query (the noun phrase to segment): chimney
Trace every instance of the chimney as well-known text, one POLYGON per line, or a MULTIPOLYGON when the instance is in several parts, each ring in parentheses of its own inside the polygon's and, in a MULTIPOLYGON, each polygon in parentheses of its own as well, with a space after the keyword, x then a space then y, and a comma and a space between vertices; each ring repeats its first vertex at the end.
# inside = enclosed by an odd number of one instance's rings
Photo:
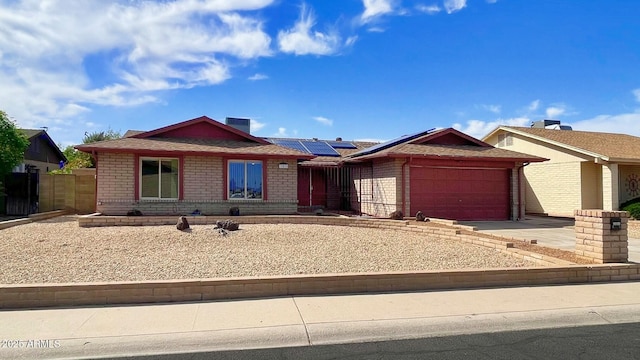
POLYGON ((226 117, 225 124, 243 132, 250 134, 250 119, 246 118, 240 118, 226 117))
POLYGON ((340 142, 342 141, 342 138, 341 137, 337 137, 335 140, 335 141, 340 142))

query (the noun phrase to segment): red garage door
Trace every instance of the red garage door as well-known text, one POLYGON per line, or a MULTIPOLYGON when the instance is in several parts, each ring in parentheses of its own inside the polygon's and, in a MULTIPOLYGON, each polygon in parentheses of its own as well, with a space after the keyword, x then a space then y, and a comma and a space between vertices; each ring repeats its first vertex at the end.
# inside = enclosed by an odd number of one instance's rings
POLYGON ((418 210, 422 211, 427 217, 462 220, 504 220, 509 219, 510 190, 508 169, 445 168, 435 167, 410 167, 410 204, 411 215, 415 215, 418 210))

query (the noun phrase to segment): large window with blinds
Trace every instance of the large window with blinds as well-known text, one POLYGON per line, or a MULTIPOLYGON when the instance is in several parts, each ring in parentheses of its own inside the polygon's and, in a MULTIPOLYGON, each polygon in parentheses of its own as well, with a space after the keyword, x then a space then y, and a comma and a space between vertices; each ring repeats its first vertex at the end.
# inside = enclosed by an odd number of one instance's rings
POLYGON ((228 163, 228 199, 233 200, 254 199, 259 200, 263 198, 263 165, 261 161, 246 160, 230 160, 228 163))
POLYGON ((141 199, 158 199, 177 200, 179 196, 179 164, 178 159, 170 158, 140 158, 140 189, 141 199))

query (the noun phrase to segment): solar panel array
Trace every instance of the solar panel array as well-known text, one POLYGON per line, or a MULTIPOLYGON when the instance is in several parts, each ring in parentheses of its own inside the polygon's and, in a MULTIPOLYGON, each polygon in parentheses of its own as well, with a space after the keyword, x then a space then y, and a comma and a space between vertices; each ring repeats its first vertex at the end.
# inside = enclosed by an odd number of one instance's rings
POLYGON ((328 144, 335 149, 355 149, 357 148, 354 144, 350 142, 340 141, 326 141, 327 145, 328 144))
POLYGON ((340 154, 332 147, 324 141, 300 141, 304 147, 306 147, 311 154, 319 156, 340 156, 340 154))
MULTIPOLYGON (((317 156, 341 156, 329 142, 321 140, 307 140, 285 139, 281 139, 267 138, 266 140, 272 143, 317 156)), ((345 143, 344 147, 340 148, 357 148, 352 143, 345 143)))
POLYGON ((429 133, 436 129, 430 129, 430 130, 408 135, 404 135, 395 139, 372 146, 361 150, 357 152, 349 155, 353 157, 362 155, 369 154, 379 151, 401 143, 407 141, 420 137, 429 133))

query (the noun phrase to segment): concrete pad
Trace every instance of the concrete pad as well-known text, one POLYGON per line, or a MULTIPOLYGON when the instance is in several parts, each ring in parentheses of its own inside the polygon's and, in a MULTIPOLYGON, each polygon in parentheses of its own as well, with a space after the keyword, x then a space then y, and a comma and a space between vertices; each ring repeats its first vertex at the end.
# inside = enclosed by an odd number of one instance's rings
MULTIPOLYGON (((476 227, 478 232, 526 240, 537 240, 539 245, 572 251, 575 251, 575 243, 574 220, 570 218, 559 218, 539 216, 527 216, 524 220, 518 221, 461 221, 460 224, 476 227)), ((640 262, 640 239, 629 238, 629 261, 634 262, 640 262)))
POLYGON ((292 297, 286 298, 279 298, 252 300, 242 300, 200 303, 199 309, 192 328, 193 331, 201 331, 250 328, 269 327, 293 325, 304 325, 292 297))
POLYGON ((325 323, 344 321, 362 321, 419 318, 456 316, 493 313, 538 311, 543 310, 576 308, 592 306, 602 306, 640 304, 637 294, 640 290, 640 282, 628 283, 571 285, 548 287, 523 287, 406 293, 310 297, 296 297, 295 299, 301 314, 307 324, 325 323))

